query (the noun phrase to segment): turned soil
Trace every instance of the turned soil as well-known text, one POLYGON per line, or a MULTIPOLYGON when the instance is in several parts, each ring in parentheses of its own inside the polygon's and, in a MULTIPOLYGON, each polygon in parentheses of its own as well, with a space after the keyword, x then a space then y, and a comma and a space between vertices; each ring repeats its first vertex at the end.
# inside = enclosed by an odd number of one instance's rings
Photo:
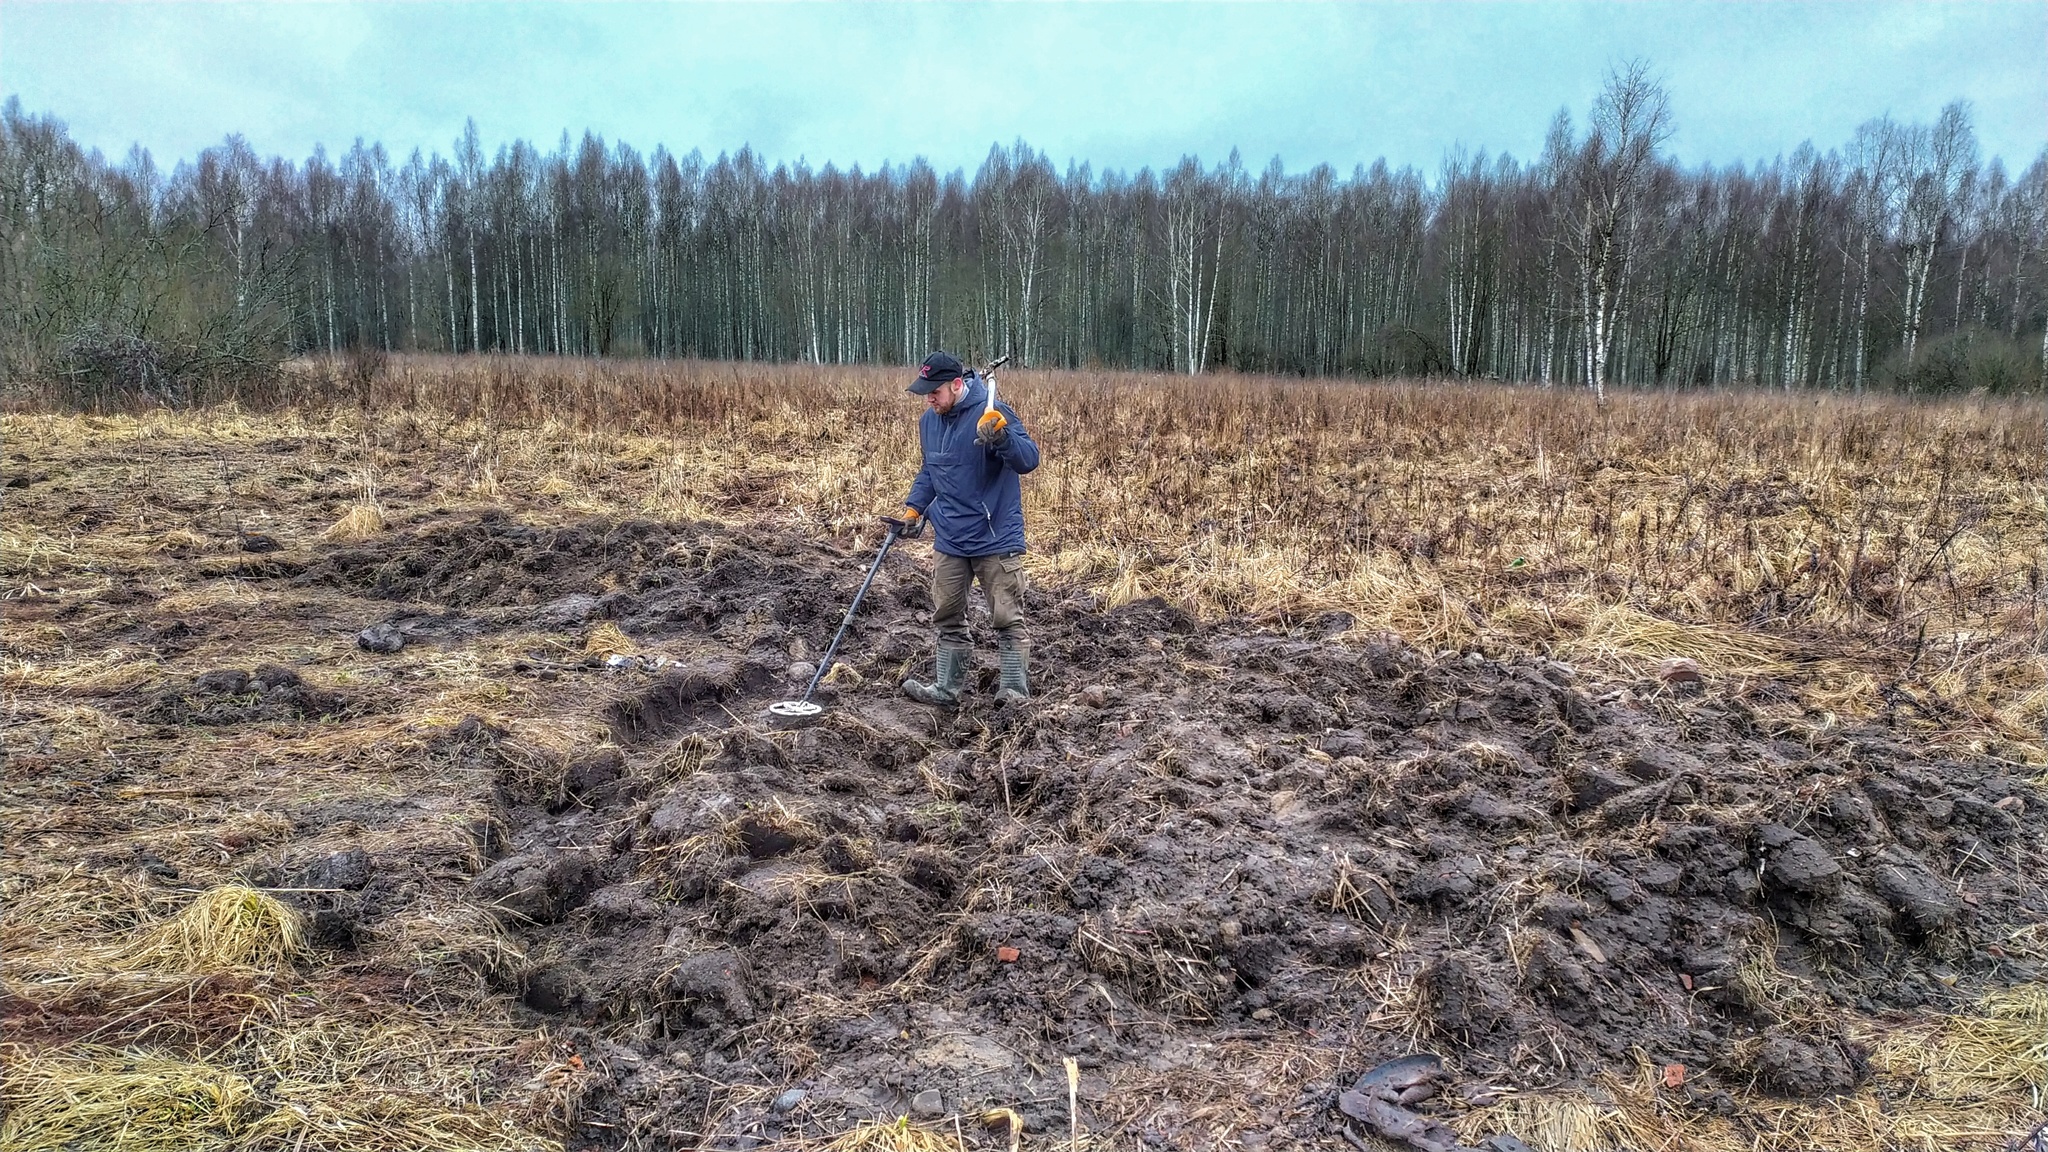
MULTIPOLYGON (((241 576, 320 600, 326 629, 371 629, 364 648, 453 650, 491 636, 558 637, 483 672, 530 685, 610 734, 580 751, 539 750, 482 714, 426 732, 419 777, 463 776, 488 797, 472 875, 445 880, 495 917, 526 958, 481 973, 586 1053, 592 1072, 571 1146, 713 1146, 836 1131, 855 1120, 1016 1108, 1031 1132, 1067 1129, 1066 1056, 1078 1061, 1084 1124, 1163 1147, 1312 1142, 1337 1134, 1336 1094, 1375 1062, 1423 1049, 1447 1058, 1455 1087, 1421 1109, 1443 1116, 1514 1090, 1595 1086, 1601 1073, 1682 1063, 1677 1106, 1733 1113, 1761 1095, 1812 1100, 1855 1090, 1868 1074, 1851 1026, 1937 1010, 2042 974, 1997 944, 2044 913, 2036 853, 2048 816, 2036 771, 1993 754, 1935 751, 1887 727, 1803 719, 1773 683, 1608 683, 1552 660, 1413 650, 1329 616, 1275 624, 1201 623, 1157 600, 1106 608, 1082 593, 1033 588, 1034 700, 994 705, 994 651, 985 626, 964 707, 941 713, 902 698, 897 681, 930 672, 924 546, 892 553, 847 638, 821 723, 785 732, 760 721, 766 703, 796 694, 861 578, 868 555, 766 530, 611 520, 543 526, 499 514, 445 514, 359 544, 322 544, 288 559, 250 557, 241 576), (587 637, 608 624, 637 650, 582 656, 587 637)), ((385 703, 276 668, 226 669, 137 695, 128 707, 150 725, 218 725, 357 714, 385 703)), ((421 863, 401 844, 305 859, 260 880, 331 891, 303 897, 325 945, 344 955, 423 893, 421 863)))

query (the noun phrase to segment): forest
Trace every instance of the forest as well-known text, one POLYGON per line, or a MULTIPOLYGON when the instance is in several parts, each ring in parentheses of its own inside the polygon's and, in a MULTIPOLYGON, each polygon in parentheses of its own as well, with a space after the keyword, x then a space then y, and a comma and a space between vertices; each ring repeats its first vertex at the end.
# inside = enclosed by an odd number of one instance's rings
POLYGON ((488 155, 472 120, 447 156, 415 152, 401 161, 361 138, 337 158, 320 148, 302 162, 260 156, 238 135, 166 171, 139 147, 118 163, 73 141, 64 123, 9 102, 0 113, 0 365, 10 379, 192 399, 205 384, 262 373, 290 354, 357 350, 905 364, 940 346, 1035 366, 1271 374, 1482 378, 1588 386, 2038 392, 2048 354, 2048 150, 2015 175, 1980 153, 1967 103, 1950 104, 1929 124, 1878 116, 1845 141, 1747 165, 1684 167, 1666 152, 1675 117, 1663 89, 1641 64, 1616 69, 1582 121, 1559 110, 1538 157, 1451 151, 1433 173, 1375 163, 1349 172, 1187 157, 1163 172, 1064 167, 1023 140, 992 148, 976 172, 940 172, 921 159, 871 170, 772 162, 747 148, 715 157, 565 134, 550 152, 519 139, 488 155))

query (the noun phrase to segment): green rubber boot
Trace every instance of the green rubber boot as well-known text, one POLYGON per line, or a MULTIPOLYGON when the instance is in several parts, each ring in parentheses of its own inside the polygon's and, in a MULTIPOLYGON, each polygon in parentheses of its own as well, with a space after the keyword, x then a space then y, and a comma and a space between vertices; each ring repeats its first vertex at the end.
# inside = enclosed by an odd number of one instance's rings
POLYGON ((972 650, 965 645, 941 644, 937 650, 935 680, 929 684, 912 678, 904 680, 901 687, 907 696, 921 703, 942 707, 956 707, 959 703, 961 687, 972 650))
POLYGON ((1005 704, 1020 703, 1028 699, 1030 695, 1028 671, 1029 645, 1024 641, 1011 642, 1006 639, 1000 645, 1000 686, 996 696, 997 701, 1005 704))

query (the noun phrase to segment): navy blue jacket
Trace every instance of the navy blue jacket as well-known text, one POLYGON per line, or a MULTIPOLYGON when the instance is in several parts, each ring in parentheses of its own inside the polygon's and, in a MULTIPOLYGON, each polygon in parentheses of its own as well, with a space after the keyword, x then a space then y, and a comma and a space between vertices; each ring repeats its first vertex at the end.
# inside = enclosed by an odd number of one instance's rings
POLYGON ((984 411, 989 389, 979 374, 968 373, 968 388, 945 415, 926 409, 919 422, 923 464, 912 485, 906 504, 919 510, 932 523, 935 551, 955 556, 974 557, 1021 552, 1026 548, 1019 476, 1037 468, 1040 454, 1015 411, 999 398, 995 406, 1007 420, 1007 436, 1000 449, 987 448, 977 441, 977 424, 984 411))

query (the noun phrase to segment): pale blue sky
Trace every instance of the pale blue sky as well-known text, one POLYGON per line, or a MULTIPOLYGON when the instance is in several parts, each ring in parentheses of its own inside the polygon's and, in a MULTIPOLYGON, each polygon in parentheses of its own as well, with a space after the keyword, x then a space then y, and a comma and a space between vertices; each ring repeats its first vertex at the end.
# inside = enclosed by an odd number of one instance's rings
POLYGON ((1774 2, 1213 4, 908 4, 94 3, 0 0, 0 91, 67 121, 75 138, 116 158, 139 141, 166 166, 238 131, 261 153, 303 158, 318 142, 337 152, 358 136, 382 141, 399 160, 416 146, 447 153, 466 116, 475 116, 488 149, 519 136, 551 149, 563 131, 711 155, 749 143, 772 160, 874 164, 925 155, 942 169, 975 167, 993 144, 1023 137, 1063 166, 1071 157, 1105 167, 1163 166, 1190 152, 1214 162, 1236 146, 1255 170, 1277 153, 1292 171, 1327 161, 1342 169, 1380 157, 1432 173, 1451 146, 1532 157, 1560 106, 1581 120, 1610 63, 1642 56, 1667 80, 1677 124, 1669 149, 1686 163, 1729 163, 1786 153, 1808 138, 1824 149, 1842 145, 1859 122, 1882 113, 1927 121, 1952 98, 1971 99, 1984 152, 2021 169, 2048 143, 2048 3, 2038 0, 1953 3, 1774 2))

